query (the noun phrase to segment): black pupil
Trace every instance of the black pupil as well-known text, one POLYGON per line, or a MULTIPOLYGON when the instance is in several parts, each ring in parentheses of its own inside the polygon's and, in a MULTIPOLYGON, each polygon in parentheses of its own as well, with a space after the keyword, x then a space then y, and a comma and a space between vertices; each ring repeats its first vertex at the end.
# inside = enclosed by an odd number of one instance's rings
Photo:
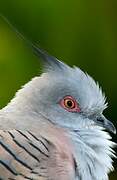
POLYGON ((72 107, 72 103, 73 105, 72 101, 68 100, 70 101, 67 101, 67 103, 68 107, 72 107))

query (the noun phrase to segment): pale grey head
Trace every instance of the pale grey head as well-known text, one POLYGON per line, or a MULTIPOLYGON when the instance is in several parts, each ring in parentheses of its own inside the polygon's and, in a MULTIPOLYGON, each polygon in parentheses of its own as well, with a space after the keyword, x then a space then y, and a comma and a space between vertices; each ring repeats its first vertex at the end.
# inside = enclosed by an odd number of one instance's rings
POLYGON ((41 101, 41 107, 39 106, 39 111, 38 109, 36 110, 41 112, 42 110, 43 115, 47 116, 50 120, 62 126, 70 128, 74 130, 83 129, 85 129, 85 127, 96 126, 100 126, 109 131, 116 134, 116 130, 113 124, 108 120, 104 117, 103 112, 104 110, 107 106, 105 95, 103 94, 101 89, 98 84, 89 75, 85 73, 80 69, 74 66, 73 68, 70 67, 52 56, 49 55, 44 51, 40 49, 35 46, 33 46, 35 53, 41 57, 43 61, 45 72, 41 77, 42 77, 43 82, 41 86, 41 90, 39 87, 39 93, 41 96, 39 94, 39 99, 37 98, 39 101, 39 105, 40 103, 41 101), (74 106, 77 104, 79 108, 79 111, 76 111, 75 107, 72 107, 73 110, 70 110, 70 107, 66 108, 60 103, 62 99, 66 99, 67 96, 68 100, 70 96, 72 100, 76 102, 74 106))

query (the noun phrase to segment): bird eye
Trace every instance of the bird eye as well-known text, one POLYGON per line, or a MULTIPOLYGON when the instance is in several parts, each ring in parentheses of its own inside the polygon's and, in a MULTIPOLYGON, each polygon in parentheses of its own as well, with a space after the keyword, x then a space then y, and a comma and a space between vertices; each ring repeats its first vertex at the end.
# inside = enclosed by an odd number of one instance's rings
POLYGON ((70 112, 80 112, 80 108, 78 104, 75 99, 71 96, 67 96, 65 97, 60 101, 60 105, 66 110, 70 112))
POLYGON ((68 98, 66 99, 64 99, 64 104, 66 107, 71 109, 75 107, 75 103, 72 99, 68 98))

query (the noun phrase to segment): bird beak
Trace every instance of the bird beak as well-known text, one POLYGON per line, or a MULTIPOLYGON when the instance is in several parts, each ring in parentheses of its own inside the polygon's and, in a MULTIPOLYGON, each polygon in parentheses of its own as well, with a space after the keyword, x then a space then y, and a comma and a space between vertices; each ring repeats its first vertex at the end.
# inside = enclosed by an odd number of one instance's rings
POLYGON ((114 134, 116 134, 116 129, 112 122, 107 119, 102 115, 103 116, 98 117, 97 120, 97 124, 102 127, 103 127, 108 131, 114 134))

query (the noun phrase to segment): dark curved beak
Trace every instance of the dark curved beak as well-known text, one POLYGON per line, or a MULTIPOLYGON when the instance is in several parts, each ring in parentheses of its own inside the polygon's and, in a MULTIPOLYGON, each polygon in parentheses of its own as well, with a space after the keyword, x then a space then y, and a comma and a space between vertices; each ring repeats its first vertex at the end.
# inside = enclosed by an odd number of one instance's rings
POLYGON ((101 116, 96 119, 97 124, 102 127, 103 127, 108 131, 114 134, 116 134, 116 129, 112 122, 107 119, 106 119, 104 115, 101 116))

